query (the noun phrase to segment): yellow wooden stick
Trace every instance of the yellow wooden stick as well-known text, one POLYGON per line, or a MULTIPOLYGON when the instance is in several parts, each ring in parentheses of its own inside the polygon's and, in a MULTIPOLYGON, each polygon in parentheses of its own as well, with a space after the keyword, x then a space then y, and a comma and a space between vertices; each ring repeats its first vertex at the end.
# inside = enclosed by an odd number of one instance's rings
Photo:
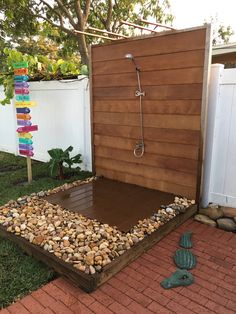
POLYGON ((26 158, 27 160, 27 169, 28 181, 29 185, 32 181, 32 167, 31 158, 27 156, 26 158))

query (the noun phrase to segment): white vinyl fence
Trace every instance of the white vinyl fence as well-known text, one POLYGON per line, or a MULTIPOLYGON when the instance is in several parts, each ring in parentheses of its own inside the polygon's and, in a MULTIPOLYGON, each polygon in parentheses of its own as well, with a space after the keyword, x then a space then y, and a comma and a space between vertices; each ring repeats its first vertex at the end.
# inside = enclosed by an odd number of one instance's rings
POLYGON ((207 206, 209 202, 217 203, 224 206, 236 207, 236 69, 224 69, 223 65, 216 64, 212 65, 211 74, 209 99, 208 114, 206 152, 204 171, 202 202, 202 206, 207 206))
MULTIPOLYGON (((33 135, 34 159, 42 161, 49 161, 48 149, 59 148, 65 149, 71 145, 74 147, 72 154, 81 153, 83 158, 83 169, 88 170, 92 170, 91 159, 91 142, 90 119, 89 80, 85 77, 82 77, 78 80, 66 81, 30 82, 30 95, 32 100, 37 102, 37 106, 31 108, 32 123, 38 125, 39 129, 37 132, 32 132, 33 135)), ((3 151, 18 154, 17 146, 18 142, 16 130, 16 116, 14 104, 9 105, 0 106, 0 151, 3 151)), ((3 90, 1 87, 0 92, 0 97, 4 98, 3 90)))

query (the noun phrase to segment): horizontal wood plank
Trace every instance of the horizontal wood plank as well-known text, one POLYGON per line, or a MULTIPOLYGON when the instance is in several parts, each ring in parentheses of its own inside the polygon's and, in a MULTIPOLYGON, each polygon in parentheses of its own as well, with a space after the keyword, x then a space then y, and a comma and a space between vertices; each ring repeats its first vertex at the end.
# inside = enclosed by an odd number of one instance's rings
MULTIPOLYGON (((203 79, 203 67, 196 67, 198 68, 176 69, 170 69, 168 70, 141 72, 140 76, 142 85, 142 89, 145 91, 146 86, 172 85, 181 84, 187 84, 202 83, 203 79)), ((118 74, 94 75, 93 80, 93 84, 94 88, 99 87, 114 87, 125 86, 123 87, 131 86, 136 88, 137 84, 137 78, 135 68, 134 71, 130 73, 118 74)))
POLYGON ((96 167, 100 167, 104 169, 125 172, 125 173, 140 176, 146 178, 153 179, 151 180, 170 182, 184 186, 195 188, 196 186, 196 176, 193 174, 180 172, 172 170, 151 167, 143 164, 141 168, 138 163, 131 163, 123 161, 115 161, 111 158, 106 158, 95 156, 95 163, 96 167))
MULTIPOLYGON (((185 144, 197 146, 199 145, 199 132, 194 130, 182 130, 150 128, 145 127, 145 139, 148 139, 149 141, 153 141, 169 143, 180 144, 185 144)), ((102 135, 118 137, 122 137, 137 140, 140 136, 140 127, 126 126, 115 125, 109 124, 94 124, 94 133, 102 135)))
MULTIPOLYGON (((176 114, 201 115, 201 100, 146 100, 144 97, 143 102, 143 113, 162 114, 176 114)), ((117 112, 138 113, 140 109, 139 108, 139 99, 134 99, 132 100, 94 100, 93 107, 94 112, 98 111, 99 112, 117 112)))
MULTIPOLYGON (((205 51, 202 49, 198 50, 183 52, 172 53, 160 55, 139 56, 135 57, 137 63, 143 72, 148 71, 152 71, 168 69, 177 69, 195 67, 202 67, 203 63, 205 51)), ((122 73, 134 73, 134 68, 133 63, 128 60, 122 56, 122 58, 116 61, 112 60, 102 60, 98 62, 93 62, 93 67, 92 71, 94 76, 99 75, 113 74, 122 73)))
MULTIPOLYGON (((181 85, 164 85, 156 87, 157 86, 145 86, 145 94, 146 92, 145 99, 148 100, 153 100, 151 99, 160 100, 178 100, 182 99, 184 100, 189 99, 196 100, 200 100, 202 95, 202 84, 185 84, 181 85)), ((94 99, 98 100, 115 99, 113 100, 122 99, 126 100, 131 99, 136 99, 135 95, 135 91, 133 87, 94 87, 93 90, 94 91, 93 95, 94 99)))
POLYGON ((102 158, 109 158, 115 161, 122 161, 137 164, 141 166, 143 165, 152 166, 156 168, 168 169, 183 172, 195 174, 197 173, 198 161, 189 159, 180 158, 164 156, 160 156, 157 151, 152 154, 146 152, 142 158, 136 158, 133 153, 134 145, 131 150, 123 150, 115 148, 100 146, 95 146, 95 155, 102 158))
POLYGON ((183 32, 176 32, 169 33, 163 36, 157 36, 133 40, 124 40, 119 42, 115 42, 107 45, 93 46, 92 49, 93 61, 122 59, 128 53, 132 53, 135 57, 139 56, 143 56, 163 54, 178 52, 182 52, 194 50, 205 49, 205 43, 206 29, 202 27, 202 29, 183 32))
MULTIPOLYGON (((165 156, 177 157, 182 158, 194 160, 198 160, 198 147, 192 145, 188 145, 171 143, 163 143, 155 141, 145 141, 145 152, 148 153, 153 154, 157 153, 158 155, 165 156)), ((95 134, 94 137, 94 146, 101 146, 115 148, 125 150, 133 150, 136 140, 127 138, 110 136, 95 134)))
MULTIPOLYGON (((200 121, 199 116, 180 115, 148 114, 143 114, 143 123, 144 127, 171 129, 194 130, 200 130, 200 121)), ((132 126, 140 126, 140 115, 136 113, 115 113, 99 112, 95 112, 93 117, 94 123, 105 124, 121 125, 132 126)))
POLYGON ((155 180, 145 177, 138 175, 126 173, 119 170, 109 169, 103 168, 99 166, 96 166, 96 174, 104 176, 104 177, 124 182, 138 185, 153 189, 156 189, 161 191, 173 193, 176 195, 183 195, 191 199, 195 199, 196 193, 196 188, 183 186, 183 185, 176 184, 174 183, 155 180))

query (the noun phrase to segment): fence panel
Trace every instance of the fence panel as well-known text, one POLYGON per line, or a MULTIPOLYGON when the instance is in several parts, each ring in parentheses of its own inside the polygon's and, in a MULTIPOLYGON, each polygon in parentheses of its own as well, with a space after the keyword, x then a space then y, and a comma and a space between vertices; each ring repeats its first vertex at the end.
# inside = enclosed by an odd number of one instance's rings
MULTIPOLYGON (((48 149, 59 148, 65 149, 70 145, 74 146, 73 154, 81 153, 83 157, 83 169, 92 170, 91 159, 91 143, 90 120, 89 82, 87 78, 83 77, 82 80, 67 81, 31 82, 30 85, 31 99, 37 101, 37 106, 31 108, 32 124, 38 124, 39 128, 38 132, 33 132, 34 159, 42 161, 49 161, 48 149)), ((0 128, 1 134, 6 134, 7 140, 1 136, 0 143, 0 150, 15 153, 17 152, 16 125, 15 111, 13 105, 11 105, 4 108, 0 107, 0 118, 1 124, 0 128)))
MULTIPOLYGON (((0 151, 3 151, 16 154, 17 153, 16 140, 16 134, 15 129, 16 131, 16 125, 15 110, 12 105, 6 105, 4 106, 0 105, 0 151)), ((4 96, 3 88, 4 87, 0 86, 0 99, 2 99, 6 96, 4 96)))
POLYGON ((225 69, 220 71, 212 72, 211 83, 212 87, 211 89, 208 116, 208 128, 207 132, 208 136, 205 163, 205 171, 203 189, 203 206, 206 206, 210 201, 225 206, 229 206, 236 207, 236 132, 236 69, 225 69))

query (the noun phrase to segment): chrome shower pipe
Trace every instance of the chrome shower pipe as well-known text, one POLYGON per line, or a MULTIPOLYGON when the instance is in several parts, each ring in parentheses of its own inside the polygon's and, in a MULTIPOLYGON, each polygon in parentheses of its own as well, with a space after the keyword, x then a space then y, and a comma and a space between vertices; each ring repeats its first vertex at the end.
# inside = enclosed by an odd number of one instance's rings
POLYGON ((143 123, 143 114, 142 97, 145 96, 145 92, 143 91, 142 91, 140 75, 141 70, 138 66, 132 54, 131 53, 127 53, 124 57, 132 61, 135 66, 137 77, 138 86, 138 90, 135 91, 135 96, 138 97, 139 97, 139 105, 140 125, 140 139, 137 141, 133 152, 135 157, 137 158, 141 158, 144 154, 145 150, 144 137, 144 133, 143 128, 144 130, 143 123))

